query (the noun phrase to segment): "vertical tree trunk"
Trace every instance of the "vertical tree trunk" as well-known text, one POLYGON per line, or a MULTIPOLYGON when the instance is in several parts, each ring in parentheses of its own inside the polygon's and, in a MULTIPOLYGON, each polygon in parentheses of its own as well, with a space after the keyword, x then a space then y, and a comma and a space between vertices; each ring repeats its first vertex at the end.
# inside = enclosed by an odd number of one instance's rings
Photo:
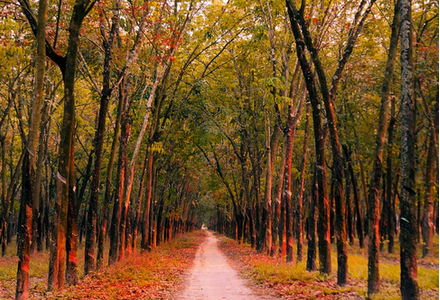
POLYGON ((297 233, 298 231, 297 238, 297 261, 302 261, 303 257, 303 235, 304 231, 303 216, 303 206, 305 175, 307 165, 308 145, 309 120, 309 106, 307 106, 306 115, 306 122, 304 135, 303 154, 302 162, 301 166, 299 194, 298 198, 297 209, 297 233))
POLYGON ((147 250, 150 246, 151 240, 150 236, 152 231, 150 219, 150 212, 152 208, 151 206, 152 202, 153 188, 153 183, 154 161, 154 154, 152 150, 149 150, 147 165, 147 176, 146 197, 146 201, 143 218, 143 223, 142 238, 141 245, 142 249, 147 250))
POLYGON ((349 239, 350 245, 354 245, 354 232, 353 215, 351 195, 351 183, 352 181, 350 177, 349 164, 351 164, 351 150, 349 150, 347 145, 342 145, 343 150, 344 154, 344 175, 346 184, 345 185, 346 212, 346 222, 347 232, 349 239))
MULTIPOLYGON (((119 260, 118 251, 122 238, 119 233, 120 233, 122 206, 124 190, 124 186, 128 162, 127 151, 127 146, 130 134, 129 114, 130 106, 128 102, 129 100, 129 91, 131 87, 131 78, 129 75, 124 83, 122 98, 123 103, 121 109, 122 109, 121 122, 121 131, 118 160, 118 167, 116 187, 116 194, 113 207, 112 220, 110 231, 109 265, 114 263, 119 260)), ((125 225, 124 230, 125 232, 125 225)))
POLYGON ((84 18, 95 3, 88 0, 77 0, 74 6, 69 27, 69 37, 64 69, 59 65, 63 72, 64 92, 64 112, 61 130, 61 139, 59 149, 59 158, 56 187, 55 223, 53 243, 51 249, 49 268, 49 275, 48 284, 49 290, 56 288, 63 288, 65 280, 66 254, 66 249, 67 219, 69 203, 69 190, 76 184, 70 181, 75 176, 71 176, 74 157, 72 151, 74 143, 75 113, 75 100, 74 96, 75 76, 77 65, 77 60, 79 49, 79 38, 81 26, 84 18))
POLYGON ((43 174, 43 160, 45 156, 46 126, 47 121, 49 112, 49 106, 45 103, 42 109, 42 122, 40 126, 39 148, 38 151, 38 160, 36 166, 36 171, 35 188, 33 198, 33 232, 32 237, 33 241, 31 245, 31 252, 33 247, 37 247, 37 251, 43 251, 43 242, 44 232, 43 228, 44 206, 44 197, 42 197, 41 193, 43 174))
POLYGON ((130 164, 128 166, 128 156, 127 159, 127 170, 126 177, 124 181, 124 186, 122 187, 123 191, 121 201, 123 201, 119 231, 120 238, 118 254, 118 260, 124 258, 125 252, 125 239, 126 235, 125 233, 129 207, 131 198, 131 191, 133 183, 134 177, 134 171, 135 165, 142 141, 147 128, 148 121, 149 119, 153 104, 153 101, 156 95, 156 91, 160 81, 165 73, 165 69, 163 69, 160 64, 157 68, 157 73, 155 81, 150 92, 146 107, 146 112, 144 116, 143 124, 137 139, 135 148, 133 152, 130 164))
MULTIPOLYGON (((273 210, 272 219, 272 240, 270 252, 270 256, 275 256, 277 253, 278 248, 277 244, 279 224, 280 220, 280 197, 278 193, 277 192, 277 197, 275 199, 275 205, 272 206, 272 212, 273 210)), ((279 135, 281 134, 281 130, 280 126, 276 126, 272 137, 272 141, 274 142, 276 136, 276 146, 272 144, 272 160, 274 161, 276 153, 274 149, 278 148, 278 143, 279 135)), ((283 172, 280 172, 280 177, 282 177, 283 172)), ((277 110, 277 116, 279 116, 279 110, 277 110)), ((283 182, 281 178, 279 182, 283 182)), ((282 157, 286 157, 283 154, 282 157)))
POLYGON ((7 195, 6 178, 7 171, 6 167, 5 142, 5 136, 0 136, 1 152, 1 160, 2 164, 1 181, 2 191, 1 198, 2 212, 0 215, 0 241, 2 248, 2 257, 6 256, 6 233, 7 229, 6 218, 6 213, 8 210, 9 206, 6 200, 7 195))
POLYGON ((111 200, 112 190, 113 173, 114 165, 120 133, 120 127, 122 115, 125 105, 125 99, 123 90, 125 81, 124 78, 119 86, 118 109, 117 116, 115 121, 113 139, 111 148, 110 157, 108 162, 106 180, 105 191, 103 203, 103 206, 100 224, 100 229, 98 237, 97 267, 101 268, 104 261, 104 250, 105 242, 107 234, 107 228, 109 213, 109 205, 111 200))
MULTIPOLYGON (((77 205, 76 201, 74 167, 75 169, 74 162, 72 158, 70 168, 69 193, 69 199, 67 220, 67 224, 66 247, 66 281, 68 285, 76 285, 78 281, 77 268, 78 270, 77 261, 77 254, 78 232, 78 209, 79 205, 77 205)), ((74 145, 72 142, 71 147, 71 154, 73 158, 74 155, 74 145)), ((86 185, 86 177, 83 184, 86 185)))
POLYGON ((267 154, 266 177, 265 202, 263 209, 263 213, 266 217, 265 216, 265 221, 262 227, 262 233, 264 236, 262 251, 270 254, 270 250, 272 247, 272 193, 273 169, 273 165, 274 163, 271 139, 271 127, 269 115, 269 112, 266 108, 265 112, 266 132, 266 150, 267 154))
POLYGON ((20 204, 20 210, 18 224, 18 255, 19 259, 18 264, 16 294, 15 299, 29 299, 29 274, 30 252, 30 248, 32 229, 32 202, 34 187, 35 171, 31 165, 29 152, 25 149, 26 152, 24 158, 23 165, 22 180, 23 184, 21 201, 20 204))
POLYGON ((359 240, 359 244, 360 248, 364 248, 364 239, 363 218, 360 199, 359 196, 359 192, 357 184, 357 181, 354 172, 352 163, 351 156, 348 156, 347 161, 347 167, 349 171, 352 183, 353 189, 353 193, 355 206, 356 216, 356 225, 357 233, 359 240))
MULTIPOLYGON (((436 130, 435 126, 431 125, 430 128, 430 132, 428 149, 426 166, 425 177, 425 191, 423 215, 422 225, 423 247, 423 257, 425 257, 433 254, 434 249, 433 248, 434 220, 434 191, 435 179, 434 175, 435 165, 437 153, 436 148, 436 137, 435 139, 436 130)), ((435 124, 438 124, 438 120, 439 102, 437 97, 435 104, 432 110, 433 117, 435 124)))
POLYGON ((116 1, 115 13, 112 18, 112 25, 110 31, 108 40, 106 41, 104 36, 103 48, 104 46, 105 56, 103 70, 103 85, 101 93, 100 106, 98 116, 98 126, 96 130, 94 144, 95 159, 88 213, 88 217, 86 225, 85 260, 84 265, 84 273, 87 274, 95 269, 95 241, 97 222, 98 208, 99 190, 101 182, 101 175, 102 155, 106 126, 106 116, 111 95, 113 90, 110 86, 111 69, 110 68, 112 61, 114 38, 118 29, 120 1, 116 1))
POLYGON ((316 261, 316 225, 317 207, 316 203, 318 198, 318 194, 317 171, 315 166, 312 184, 311 194, 309 198, 309 212, 307 220, 307 228, 308 226, 307 235, 308 244, 307 261, 307 265, 306 269, 309 271, 313 271, 317 270, 316 261))
MULTIPOLYGON (((132 240, 131 247, 133 254, 136 250, 137 241, 138 229, 138 225, 140 221, 141 210, 143 203, 145 195, 144 195, 146 190, 145 185, 147 184, 148 186, 148 161, 150 150, 149 152, 148 148, 145 154, 145 157, 142 170, 141 181, 139 189, 138 200, 135 218, 134 221, 132 233, 132 240)), ((146 208, 146 206, 144 210, 148 209, 146 208)))
POLYGON ((387 163, 386 169, 387 187, 387 204, 389 205, 388 216, 387 215, 388 221, 388 253, 394 253, 394 244, 395 222, 395 196, 393 190, 393 179, 394 175, 392 163, 393 152, 394 134, 394 126, 396 121, 395 116, 395 96, 391 97, 391 102, 390 121, 388 127, 387 155, 386 159, 387 163))
POLYGON ((300 80, 298 75, 299 71, 299 63, 297 63, 295 69, 291 85, 290 95, 291 101, 288 108, 288 113, 287 126, 285 135, 286 145, 286 157, 284 171, 284 178, 282 200, 285 204, 285 214, 286 242, 286 262, 293 262, 293 225, 294 219, 292 201, 292 160, 294 140, 297 125, 301 115, 306 94, 304 89, 299 89, 301 80, 300 80), (299 97, 297 103, 297 107, 295 108, 294 104, 296 96, 299 97), (295 96, 294 92, 303 91, 295 96), (294 87, 296 84, 296 90, 294 87))
POLYGON ((396 57, 399 34, 398 26, 400 19, 398 8, 398 2, 395 9, 389 50, 384 79, 382 86, 381 105, 374 156, 375 158, 373 167, 373 171, 371 179, 369 197, 369 219, 370 223, 369 238, 369 243, 368 294, 371 295, 378 292, 380 288, 379 275, 379 250, 380 236, 379 229, 380 207, 380 184, 382 172, 382 165, 383 155, 388 124, 388 116, 390 99, 389 95, 392 81, 395 57, 396 57))
POLYGON ((325 156, 325 136, 321 121, 321 104, 316 90, 315 81, 315 77, 310 65, 305 54, 305 45, 304 38, 294 16, 297 11, 294 7, 292 1, 288 0, 287 5, 291 26, 295 37, 297 54, 302 70, 312 107, 313 124, 314 128, 317 177, 318 187, 318 208, 319 212, 318 225, 318 231, 319 239, 318 243, 319 251, 320 272, 324 274, 331 274, 330 230, 330 209, 328 197, 328 193, 325 156))
MULTIPOLYGON (((294 139, 292 126, 288 126, 286 136, 286 158, 284 170, 284 178, 283 187, 282 202, 284 203, 285 211, 285 219, 286 241, 286 262, 293 262, 293 229, 292 206, 291 168, 292 163, 293 141, 294 139)), ((289 109, 289 119, 292 118, 293 119, 293 105, 291 104, 292 109, 289 109)))
POLYGON ((415 97, 414 92, 413 57, 412 53, 413 43, 413 39, 411 10, 411 0, 401 0, 400 6, 401 22, 400 30, 401 34, 401 117, 401 196, 400 200, 401 216, 401 232, 400 236, 401 242, 400 258, 401 272, 401 292, 403 300, 420 298, 417 278, 417 255, 416 251, 417 241, 417 229, 415 203, 416 199, 415 180, 415 157, 414 153, 415 145, 415 97))
POLYGON ((278 193, 277 202, 277 208, 276 215, 278 228, 279 252, 283 258, 286 254, 286 240, 285 217, 285 204, 282 200, 284 188, 284 177, 285 173, 284 171, 284 167, 286 163, 286 152, 287 146, 284 144, 283 148, 281 168, 280 173, 278 193))
POLYGON ((41 107, 44 100, 44 86, 45 64, 46 51, 45 50, 45 39, 47 0, 40 0, 38 10, 37 43, 36 66, 35 82, 34 99, 32 104, 31 121, 29 132, 25 146, 22 174, 22 194, 20 208, 18 230, 18 255, 19 259, 18 264, 16 292, 15 299, 29 299, 29 271, 30 255, 32 235, 33 209, 36 173, 36 166, 41 116, 41 107))

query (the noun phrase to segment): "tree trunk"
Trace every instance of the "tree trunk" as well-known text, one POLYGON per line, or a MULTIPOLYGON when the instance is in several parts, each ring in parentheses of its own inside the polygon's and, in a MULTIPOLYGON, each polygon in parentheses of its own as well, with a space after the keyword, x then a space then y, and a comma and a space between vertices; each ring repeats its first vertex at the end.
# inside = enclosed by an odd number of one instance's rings
POLYGON ((347 145, 342 145, 344 156, 344 168, 345 186, 346 212, 346 222, 347 232, 349 239, 350 246, 354 244, 354 232, 353 215, 351 195, 351 183, 352 181, 350 177, 349 164, 351 164, 351 150, 349 150, 347 145))
POLYGON ((401 141, 401 196, 400 200, 401 216, 401 232, 400 236, 401 242, 400 258, 401 272, 401 292, 403 300, 412 299, 419 299, 420 297, 417 279, 417 229, 415 200, 416 202, 415 177, 415 100, 414 89, 413 60, 412 50, 413 46, 413 39, 411 9, 411 0, 401 0, 400 6, 401 22, 400 30, 401 34, 401 130, 402 134, 401 141))
MULTIPOLYGON (((145 196, 144 196, 146 189, 147 188, 144 188, 147 183, 148 186, 148 173, 149 169, 148 167, 150 150, 149 152, 148 148, 145 154, 145 157, 142 170, 141 181, 139 189, 137 208, 133 226, 132 235, 131 251, 134 253, 136 250, 138 230, 138 225, 140 221, 141 209, 143 204, 142 204, 145 196)), ((146 206, 144 210, 147 210, 146 206)))
MULTIPOLYGON (((384 79, 382 86, 381 105, 376 141, 376 145, 374 155, 375 159, 373 165, 373 171, 370 185, 369 200, 369 218, 370 222, 369 239, 369 259, 368 294, 371 295, 378 292, 380 288, 379 277, 379 249, 380 237, 379 229, 380 207, 380 184, 382 172, 382 165, 388 122, 388 118, 390 98, 390 92, 393 74, 395 57, 396 57, 399 34, 398 24, 400 23, 400 17, 398 9, 399 5, 397 2, 394 14, 390 44, 384 79)), ((390 208, 385 207, 386 210, 390 208)))
MULTIPOLYGON (((272 240, 270 252, 270 256, 275 256, 278 248, 277 244, 278 234, 278 230, 280 215, 280 196, 277 195, 275 201, 275 205, 272 206, 272 235, 271 233, 272 240)), ((271 146, 272 154, 272 159, 274 162, 275 158, 276 152, 275 152, 278 147, 278 143, 279 135, 281 134, 281 130, 280 126, 276 126, 273 133, 272 138, 273 145, 271 146), (275 142, 276 139, 276 144, 275 142)), ((282 177, 283 172, 280 172, 280 177, 282 177)), ((279 110, 277 110, 277 116, 279 116, 279 110)), ((286 157, 283 154, 282 157, 286 157)), ((278 181, 282 183, 282 180, 278 181)))
POLYGON ((153 189, 153 184, 154 162, 154 154, 152 150, 149 150, 147 162, 147 177, 146 196, 146 200, 143 218, 143 223, 142 238, 141 245, 142 249, 147 250, 150 246, 151 239, 149 237, 151 236, 151 232, 150 213, 152 201, 153 189))
MULTIPOLYGON (((435 194, 434 189, 435 181, 434 172, 437 153, 436 148, 436 140, 435 136, 437 129, 431 125, 430 128, 429 143, 427 157, 425 176, 425 191, 423 215, 422 225, 423 247, 423 257, 432 255, 434 250, 433 245, 434 223, 434 196, 435 194)), ((438 124, 439 101, 437 96, 435 104, 432 110, 432 113, 435 124, 438 124)))
POLYGON ((363 216, 362 212, 361 205, 357 183, 353 168, 351 157, 349 156, 347 159, 347 167, 348 167, 352 183, 353 189, 353 193, 355 206, 356 216, 356 225, 357 233, 359 240, 359 244, 360 248, 364 248, 364 233, 363 224, 364 226, 363 216))
POLYGON ((18 255, 19 259, 18 264, 16 294, 16 299, 29 299, 29 274, 30 252, 30 248, 32 229, 32 203, 35 179, 35 169, 31 166, 29 150, 25 149, 25 154, 23 163, 22 180, 23 185, 22 190, 22 196, 20 204, 20 209, 18 227, 18 255))
MULTIPOLYGON (((119 86, 118 109, 117 116, 115 121, 113 138, 110 155, 107 168, 106 182, 102 213, 101 218, 100 225, 100 229, 98 237, 97 267, 101 268, 104 261, 104 246, 107 234, 107 228, 109 213, 109 205, 111 200, 112 194, 112 189, 113 173, 114 165, 120 133, 120 127, 122 115, 125 105, 124 87, 124 83, 121 83, 119 86)), ((123 78, 122 82, 124 82, 123 78)))
MULTIPOLYGON (((129 91, 131 87, 131 77, 129 74, 123 86, 122 101, 123 103, 121 108, 122 112, 121 119, 121 131, 118 160, 118 167, 116 187, 116 194, 114 204, 113 206, 112 221, 110 229, 110 240, 109 261, 109 265, 113 264, 121 258, 118 254, 120 244, 122 240, 122 236, 120 235, 121 229, 122 201, 123 202, 124 187, 128 161, 127 152, 127 146, 131 129, 129 122, 129 112, 130 108, 129 101, 129 91)), ((125 230, 125 224, 124 226, 124 232, 125 230)))
POLYGON ((303 214, 304 191, 305 179, 305 174, 307 165, 308 145, 309 120, 309 108, 307 105, 306 116, 306 120, 304 136, 303 155, 301 167, 299 193, 297 207, 297 250, 297 261, 302 261, 303 257, 303 239, 304 239, 303 235, 304 231, 303 214))
POLYGON ((88 0, 77 0, 74 6, 69 27, 69 35, 67 51, 65 59, 65 69, 62 64, 58 64, 63 74, 64 90, 64 110, 63 121, 61 129, 61 139, 59 149, 59 159, 56 186, 55 226, 53 242, 50 255, 48 284, 49 290, 59 288, 63 288, 65 279, 66 256, 66 239, 67 219, 69 203, 69 189, 75 185, 71 180, 72 167, 74 158, 72 151, 74 143, 75 113, 75 100, 74 95, 75 77, 79 47, 79 38, 81 26, 84 18, 95 3, 88 0))
MULTIPOLYGON (((77 261, 77 254, 78 232, 77 219, 78 221, 78 210, 79 206, 76 202, 75 184, 74 186, 75 179, 74 172, 75 168, 73 159, 72 158, 70 168, 69 193, 69 200, 67 220, 67 226, 66 233, 67 231, 66 242, 66 281, 68 285, 76 285, 78 281, 77 268, 78 270, 77 261)), ((73 158, 74 155, 74 145, 72 142, 71 147, 71 154, 73 158)), ((83 185, 87 184, 85 179, 83 185)))
POLYGON ((284 168, 286 161, 286 152, 287 146, 283 145, 282 159, 279 182, 278 195, 277 200, 276 221, 278 225, 279 253, 282 257, 286 255, 286 240, 285 219, 285 205, 282 200, 284 179, 285 171, 284 173, 284 168))
MULTIPOLYGON (((47 0, 40 0, 38 11, 37 40, 36 68, 35 81, 34 100, 32 103, 31 122, 24 152, 24 158, 22 166, 22 195, 20 204, 20 208, 18 230, 18 237, 17 241, 18 247, 18 255, 19 259, 18 264, 16 292, 15 299, 29 299, 29 269, 32 234, 33 210, 36 174, 36 168, 38 147, 41 116, 41 107, 44 100, 44 86, 45 64, 46 51, 45 50, 45 39, 47 0)), ((39 201, 38 196, 35 201, 39 201)))
POLYGON ((395 206, 394 202, 395 196, 393 190, 393 178, 395 175, 393 171, 392 162, 393 153, 394 133, 394 126, 396 121, 395 116, 395 97, 391 97, 391 102, 390 121, 388 127, 387 155, 386 159, 387 163, 386 169, 387 187, 387 193, 386 191, 387 199, 387 204, 389 205, 388 214, 387 219, 388 217, 388 253, 394 253, 394 245, 395 223, 395 206))
POLYGON ((309 198, 309 211, 307 221, 307 228, 308 226, 307 235, 308 244, 307 261, 307 265, 306 269, 309 271, 313 271, 317 270, 316 261, 316 218, 318 214, 317 211, 317 207, 316 202, 319 197, 318 194, 317 171, 316 167, 315 167, 312 184, 311 194, 309 198))
POLYGON ((291 26, 295 37, 297 54, 302 70, 312 107, 313 124, 314 128, 316 160, 317 166, 318 198, 319 220, 318 218, 319 252, 320 272, 324 274, 331 274, 331 269, 330 234, 330 209, 328 195, 325 155, 325 136, 321 121, 321 104, 316 90, 314 74, 308 61, 305 54, 305 44, 304 39, 298 24, 295 19, 294 14, 297 13, 292 2, 288 0, 288 9, 291 26))
POLYGON ((6 201, 7 194, 6 175, 7 171, 6 167, 5 142, 5 136, 0 136, 1 152, 1 159, 2 165, 1 180, 2 192, 1 196, 2 212, 0 215, 0 241, 2 248, 2 257, 6 256, 6 232, 7 230, 6 217, 5 217, 9 207, 8 203, 6 201))
POLYGON ((100 106, 98 116, 98 126, 96 130, 94 144, 95 159, 90 199, 89 203, 88 216, 86 228, 85 256, 84 269, 84 274, 86 275, 95 269, 95 241, 97 222, 98 208, 99 190, 101 182, 101 175, 102 155, 106 126, 106 117, 109 103, 113 88, 110 87, 110 83, 111 71, 110 67, 112 63, 113 49, 115 35, 118 29, 120 0, 116 2, 115 12, 112 19, 112 24, 109 35, 108 41, 106 41, 104 36, 103 49, 104 47, 105 55, 103 70, 103 85, 101 93, 100 106))
POLYGON ((291 102, 288 108, 288 113, 287 126, 285 135, 286 145, 286 157, 284 171, 284 178, 282 200, 285 204, 285 214, 286 242, 286 262, 293 262, 293 225, 294 219, 292 201, 292 160, 294 140, 297 125, 301 116, 306 94, 304 89, 299 89, 301 80, 300 80, 298 75, 299 71, 299 63, 297 63, 295 69, 292 81, 290 93, 291 102), (294 106, 295 98, 294 91, 302 91, 298 98, 297 107, 294 106), (294 87, 296 84, 296 90, 294 87))
POLYGON ((41 193, 43 174, 43 160, 46 154, 45 153, 46 129, 46 125, 48 118, 49 110, 49 106, 45 103, 42 109, 42 122, 40 126, 40 131, 38 155, 38 160, 36 166, 36 171, 35 188, 33 198, 33 229, 31 249, 37 247, 37 251, 43 251, 43 242, 44 232, 43 228, 44 206, 44 197, 42 197, 41 193))

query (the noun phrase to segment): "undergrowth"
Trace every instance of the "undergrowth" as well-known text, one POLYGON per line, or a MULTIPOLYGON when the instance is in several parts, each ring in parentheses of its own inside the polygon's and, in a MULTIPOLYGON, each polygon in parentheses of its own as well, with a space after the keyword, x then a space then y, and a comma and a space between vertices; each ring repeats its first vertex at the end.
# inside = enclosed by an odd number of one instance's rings
MULTIPOLYGON (((236 262, 246 276, 250 278, 269 294, 278 297, 289 299, 367 299, 368 259, 368 248, 361 249, 356 245, 348 246, 349 283, 343 287, 338 286, 336 281, 337 261, 336 249, 332 249, 332 274, 324 276, 317 271, 306 271, 306 254, 303 260, 295 263, 286 263, 284 259, 279 257, 273 258, 264 254, 260 254, 250 248, 249 244, 240 244, 225 237, 221 237, 222 247, 232 260, 236 262)), ((372 298, 372 300, 387 299, 400 299, 400 273, 399 248, 391 256, 385 251, 380 253, 380 263, 381 291, 372 298)), ((418 271, 418 282, 421 293, 421 299, 439 299, 439 273, 438 236, 436 236, 435 243, 436 252, 428 258, 419 258, 418 271)), ((307 246, 303 252, 307 254, 307 246)))
MULTIPOLYGON (((143 252, 139 251, 122 261, 111 266, 106 267, 83 278, 84 251, 81 247, 78 251, 78 272, 81 279, 77 286, 67 287, 60 291, 47 292, 47 284, 49 253, 45 251, 31 256, 30 275, 30 299, 169 299, 173 291, 183 279, 182 274, 191 265, 197 249, 204 235, 200 230, 179 237, 169 243, 161 245, 149 252, 143 252)), ((0 259, 0 299, 14 299, 17 267, 17 257, 12 254, 0 259)))

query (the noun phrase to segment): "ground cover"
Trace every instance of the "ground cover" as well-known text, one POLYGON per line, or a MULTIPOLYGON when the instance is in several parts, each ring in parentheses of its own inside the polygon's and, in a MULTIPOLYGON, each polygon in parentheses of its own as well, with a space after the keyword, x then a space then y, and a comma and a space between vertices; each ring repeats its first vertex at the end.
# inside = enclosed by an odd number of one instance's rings
MULTIPOLYGON (((349 284, 343 287, 338 286, 336 282, 336 272, 337 268, 335 248, 332 253, 332 275, 324 277, 318 271, 310 272, 306 271, 306 256, 303 261, 288 265, 281 257, 269 257, 254 250, 247 244, 239 244, 233 240, 220 235, 220 246, 243 275, 253 280, 257 285, 260 294, 272 295, 274 298, 289 299, 365 299, 367 295, 367 284, 368 268, 367 249, 361 249, 357 246, 349 246, 348 252, 349 272, 349 284)), ((400 283, 399 249, 395 253, 390 255, 385 252, 381 252, 380 272, 381 276, 381 292, 374 296, 373 299, 401 299, 399 287, 400 283)), ((432 257, 419 259, 418 266, 418 280, 421 291, 421 299, 439 299, 439 270, 438 237, 435 246, 436 251, 432 257)))
MULTIPOLYGON (((45 252, 32 255, 30 270, 30 299, 170 299, 177 285, 183 281, 185 272, 192 264, 198 247, 204 237, 204 232, 198 231, 179 237, 170 243, 161 245, 150 252, 138 252, 121 262, 105 268, 81 279, 78 285, 67 288, 61 291, 47 292, 47 284, 49 253, 45 252)), ((17 262, 17 258, 12 252, 14 247, 10 247, 10 251, 6 257, 0 258, 0 299, 14 299, 17 262)), ((80 249, 78 260, 79 271, 83 269, 83 249, 80 249)))

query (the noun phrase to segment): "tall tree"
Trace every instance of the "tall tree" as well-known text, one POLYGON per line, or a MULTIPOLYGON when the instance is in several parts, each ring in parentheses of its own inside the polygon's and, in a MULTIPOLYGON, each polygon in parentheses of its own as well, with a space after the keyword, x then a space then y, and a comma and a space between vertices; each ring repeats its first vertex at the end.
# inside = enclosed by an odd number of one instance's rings
POLYGON ((66 255, 67 219, 69 206, 75 205, 74 196, 70 196, 70 192, 74 189, 75 183, 72 176, 74 163, 74 153, 75 103, 74 91, 77 65, 77 59, 79 50, 81 26, 85 17, 90 11, 95 3, 95 1, 89 0, 77 0, 74 5, 71 19, 69 27, 69 34, 67 52, 64 59, 65 65, 59 65, 63 73, 64 91, 64 109, 63 120, 61 128, 61 138, 59 150, 59 159, 56 186, 55 221, 53 243, 51 248, 49 270, 49 276, 48 283, 49 289, 63 288, 65 281, 66 255))
POLYGON ((435 136, 438 131, 435 126, 438 122, 439 105, 438 92, 435 103, 435 104, 432 110, 434 124, 430 124, 429 140, 425 176, 425 191, 423 215, 422 226, 423 248, 423 256, 432 255, 433 251, 434 217, 434 187, 435 179, 434 175, 435 165, 435 159, 438 155, 436 148, 436 138, 435 136))
MULTIPOLYGON (((325 71, 319 56, 317 47, 314 43, 308 27, 308 22, 304 19, 305 1, 302 1, 299 11, 294 2, 290 0, 286 0, 286 4, 288 9, 290 21, 297 45, 298 56, 303 55, 299 53, 298 40, 305 45, 309 53, 319 81, 319 85, 326 113, 328 128, 330 132, 333 158, 333 172, 335 187, 336 231, 338 258, 338 284, 343 285, 347 284, 348 268, 347 256, 346 235, 345 208, 343 183, 344 173, 341 144, 340 146, 335 110, 334 109, 337 89, 342 76, 343 71, 354 48, 355 43, 363 27, 367 17, 375 0, 368 1, 362 0, 357 8, 353 17, 345 46, 335 71, 333 75, 330 88, 328 86, 325 71)), ((310 93, 314 94, 316 92, 311 90, 311 86, 315 84, 309 75, 310 71, 304 63, 303 73, 305 80, 310 82, 308 86, 309 96, 311 97, 310 93)), ((319 103, 317 99, 314 103, 319 103)))
POLYGON ((400 236, 401 244, 400 256, 401 276, 401 291, 402 299, 406 300, 413 299, 420 299, 420 294, 417 279, 417 240, 418 230, 416 212, 415 166, 415 101, 414 86, 413 63, 413 44, 412 13, 411 0, 402 0, 399 7, 401 16, 401 24, 400 28, 401 34, 401 133, 401 194, 400 202, 401 216, 401 232, 400 236))
MULTIPOLYGON (((97 218, 97 212, 101 174, 102 156, 105 132, 106 128, 106 121, 109 102, 114 88, 110 86, 111 72, 111 66, 115 36, 118 30, 121 1, 120 0, 115 2, 115 7, 114 14, 112 18, 112 23, 108 38, 107 40, 103 31, 103 45, 105 56, 103 70, 103 82, 101 94, 100 105, 98 116, 98 126, 96 130, 94 143, 95 151, 94 149, 95 155, 93 177, 89 205, 86 234, 85 252, 84 273, 87 274, 95 269, 95 242, 97 218)), ((101 28, 103 27, 102 20, 101 22, 101 28)))
MULTIPOLYGON (((399 0, 398 0, 395 6, 393 22, 391 26, 391 32, 390 43, 381 93, 381 104, 379 116, 375 150, 374 154, 373 171, 370 184, 369 198, 368 202, 369 206, 368 210, 369 214, 370 226, 369 235, 368 278, 368 294, 370 295, 378 292, 380 288, 379 277, 379 246, 380 240, 379 229, 380 207, 380 191, 382 172, 383 154, 386 143, 386 137, 388 125, 390 102, 390 93, 392 82, 394 67, 398 46, 400 18, 399 5, 399 0)), ((387 200, 383 207, 389 205, 387 200)))
POLYGON ((330 234, 330 208, 328 194, 325 155, 325 135, 322 123, 320 107, 321 105, 316 88, 316 79, 306 55, 306 45, 299 25, 294 16, 299 12, 292 1, 287 0, 287 4, 292 30, 294 34, 298 59, 302 70, 309 97, 312 107, 312 112, 315 141, 316 165, 317 173, 316 180, 318 184, 318 207, 319 213, 318 226, 319 242, 318 240, 319 254, 319 260, 320 264, 319 269, 321 273, 328 274, 331 272, 330 234))
POLYGON ((35 62, 36 66, 35 81, 34 98, 32 104, 32 110, 31 121, 24 156, 22 168, 22 197, 20 205, 20 211, 18 237, 18 254, 19 258, 17 276, 16 299, 25 299, 29 298, 29 273, 30 251, 32 236, 33 207, 36 176, 36 167, 39 136, 41 117, 41 109, 44 98, 44 86, 45 64, 46 53, 45 44, 46 36, 45 32, 46 28, 46 20, 47 0, 39 0, 37 32, 36 31, 37 41, 37 52, 35 62))
POLYGON ((297 207, 297 223, 296 221, 298 234, 297 235, 297 261, 302 261, 303 257, 303 244, 304 236, 303 238, 304 232, 304 219, 303 215, 304 215, 303 209, 304 203, 304 196, 305 182, 307 162, 308 150, 308 143, 309 121, 309 106, 307 106, 306 113, 306 120, 304 136, 303 151, 303 155, 301 164, 299 192, 297 207))

